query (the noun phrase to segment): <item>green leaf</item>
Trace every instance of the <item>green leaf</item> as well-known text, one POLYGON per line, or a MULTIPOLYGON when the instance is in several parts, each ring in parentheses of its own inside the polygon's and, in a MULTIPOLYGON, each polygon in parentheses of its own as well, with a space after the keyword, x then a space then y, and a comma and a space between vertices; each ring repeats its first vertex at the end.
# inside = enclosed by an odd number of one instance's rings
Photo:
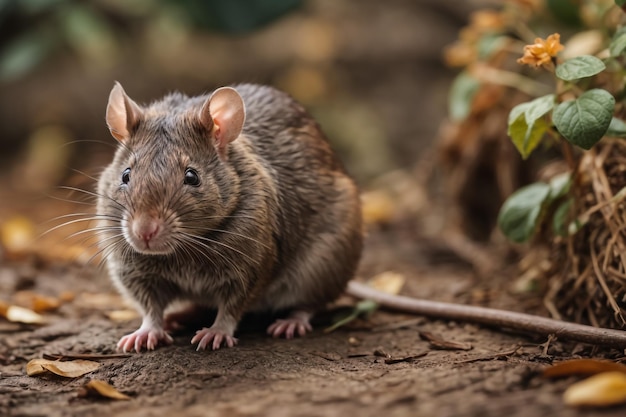
POLYGON ((543 205, 550 193, 551 188, 549 184, 538 182, 521 188, 511 195, 504 203, 500 211, 498 218, 498 225, 507 238, 515 242, 520 243, 525 242, 531 238, 540 222, 543 209, 543 205))
POLYGON ((566 195, 569 191, 572 183, 571 178, 571 174, 568 172, 566 172, 555 176, 551 179, 549 183, 550 189, 550 193, 547 201, 551 202, 556 200, 566 195))
POLYGON ((461 72, 455 79, 451 87, 449 95, 449 113, 452 120, 455 121, 463 120, 469 115, 473 99, 480 85, 480 82, 466 72, 461 72))
POLYGON ((568 224, 566 224, 570 211, 570 209, 573 203, 573 198, 571 198, 566 200, 559 205, 555 211, 553 219, 553 229, 556 234, 560 236, 568 236, 568 224))
POLYGON ((323 330, 325 333, 329 333, 353 321, 362 315, 368 315, 376 311, 379 306, 379 304, 374 301, 370 300, 363 300, 358 302, 355 306, 352 311, 337 320, 330 326, 323 330))
POLYGON ((615 0, 615 4, 618 6, 622 7, 626 4, 626 0, 615 0))
POLYGON ((615 137, 626 138, 626 122, 620 119, 613 117, 611 120, 608 130, 605 134, 606 136, 615 137))
POLYGON ((610 56, 612 57, 616 57, 622 54, 622 53, 626 47, 626 33, 618 33, 612 40, 609 46, 610 56))
POLYGON ((525 109, 524 113, 525 113, 526 122, 531 125, 537 120, 545 115, 553 109, 555 105, 555 94, 548 94, 548 95, 532 100, 525 109))
POLYGON ((568 60, 556 67, 556 76, 561 79, 567 81, 571 81, 592 76, 597 74, 606 69, 605 64, 599 59, 590 55, 585 55, 577 57, 568 60))
POLYGON ((555 101, 555 97, 552 93, 527 103, 523 103, 513 108, 509 115, 508 124, 508 133, 516 147, 525 160, 537 146, 550 125, 542 118, 554 107, 555 101))
POLYGON ((555 107, 552 117, 554 123, 559 132, 571 143, 587 150, 600 140, 606 132, 611 122, 615 103, 614 97, 608 92, 602 89, 593 89, 584 93, 577 99, 561 103, 555 107))

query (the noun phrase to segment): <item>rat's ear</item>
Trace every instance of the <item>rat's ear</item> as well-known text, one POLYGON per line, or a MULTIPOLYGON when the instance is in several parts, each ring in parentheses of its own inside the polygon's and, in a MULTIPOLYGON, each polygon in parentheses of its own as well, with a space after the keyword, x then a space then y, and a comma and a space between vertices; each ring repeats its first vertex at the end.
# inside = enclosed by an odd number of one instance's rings
POLYGON ((222 160, 226 160, 227 145, 240 136, 245 120, 245 106, 243 100, 237 91, 230 87, 223 87, 214 91, 210 98, 203 105, 200 115, 200 121, 205 128, 210 129, 215 139, 215 145, 219 155, 222 160))
POLYGON ((119 82, 116 82, 110 94, 106 114, 106 121, 111 133, 118 141, 123 142, 128 140, 133 129, 137 124, 142 115, 142 110, 134 101, 127 96, 119 82))

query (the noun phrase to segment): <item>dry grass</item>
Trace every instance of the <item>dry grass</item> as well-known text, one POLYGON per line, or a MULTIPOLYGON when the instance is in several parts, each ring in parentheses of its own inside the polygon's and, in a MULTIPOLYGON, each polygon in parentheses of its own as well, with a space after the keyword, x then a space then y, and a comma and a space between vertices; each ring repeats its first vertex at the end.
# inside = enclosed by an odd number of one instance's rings
POLYGON ((605 139, 592 150, 585 153, 578 164, 571 192, 575 201, 570 218, 580 220, 584 225, 577 233, 566 238, 552 238, 551 265, 545 273, 548 285, 545 301, 546 306, 554 316, 582 323, 588 323, 595 326, 621 329, 626 327, 626 205, 624 201, 626 194, 626 141, 605 139))

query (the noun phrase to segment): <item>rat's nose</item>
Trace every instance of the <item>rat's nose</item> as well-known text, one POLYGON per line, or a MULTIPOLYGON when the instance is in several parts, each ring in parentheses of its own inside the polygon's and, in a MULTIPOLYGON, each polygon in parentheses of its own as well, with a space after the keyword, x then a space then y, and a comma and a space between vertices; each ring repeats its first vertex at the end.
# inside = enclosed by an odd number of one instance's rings
POLYGON ((160 222, 156 219, 147 216, 138 218, 133 222, 132 230, 136 237, 145 243, 148 248, 149 246, 149 242, 155 238, 158 234, 161 228, 160 226, 160 222))

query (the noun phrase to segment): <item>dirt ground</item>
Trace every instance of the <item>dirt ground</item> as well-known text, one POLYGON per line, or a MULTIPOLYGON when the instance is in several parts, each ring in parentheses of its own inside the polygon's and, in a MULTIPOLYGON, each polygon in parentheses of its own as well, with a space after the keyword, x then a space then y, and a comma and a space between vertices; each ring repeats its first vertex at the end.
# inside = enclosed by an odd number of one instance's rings
MULTIPOLYGON (((107 357, 116 353, 115 345, 120 336, 138 327, 139 319, 118 323, 107 318, 107 313, 121 305, 104 272, 94 267, 30 262, 6 263, 0 267, 0 291, 4 294, 26 289, 49 295, 71 290, 76 297, 49 316, 50 324, 34 327, 0 321, 0 416, 159 416, 164 415, 209 416, 334 416, 359 415, 418 416, 624 416, 625 406, 601 410, 569 408, 563 404, 562 393, 577 377, 549 381, 541 376, 541 369, 556 361, 578 357, 623 357, 623 352, 558 341, 550 341, 471 325, 381 311, 329 334, 322 331, 351 300, 346 300, 317 319, 315 332, 295 340, 274 340, 263 333, 268 317, 247 317, 238 334, 238 347, 197 353, 189 342, 195 327, 176 333, 174 345, 146 353, 107 357), (25 374, 26 362, 47 355, 70 355, 91 354, 103 366, 91 373, 74 379, 48 375, 30 377, 25 374), (104 380, 132 398, 128 401, 115 401, 81 395, 81 388, 91 379, 104 380), (437 350, 420 338, 420 332, 429 332, 448 341, 470 343, 471 350, 437 350)), ((408 278, 403 294, 447 301, 469 302, 542 312, 536 300, 521 300, 506 294, 506 277, 481 280, 453 255, 439 252, 398 226, 370 234, 359 276, 370 276, 380 271, 393 270, 408 278)))

